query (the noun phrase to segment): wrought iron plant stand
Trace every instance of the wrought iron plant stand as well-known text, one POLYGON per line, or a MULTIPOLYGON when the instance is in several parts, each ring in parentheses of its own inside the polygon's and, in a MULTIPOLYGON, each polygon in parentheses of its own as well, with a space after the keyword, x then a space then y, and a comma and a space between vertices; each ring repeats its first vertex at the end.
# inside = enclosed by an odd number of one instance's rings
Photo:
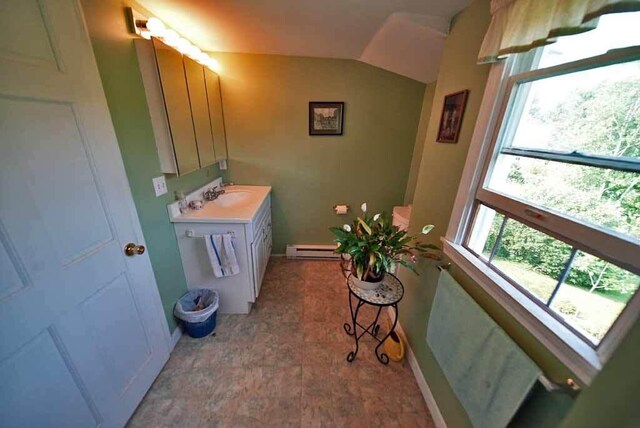
POLYGON ((386 340, 394 331, 397 324, 398 316, 398 303, 402 298, 404 293, 404 289, 402 284, 397 277, 387 272, 377 288, 370 290, 363 289, 354 284, 353 280, 353 276, 347 273, 346 278, 347 287, 349 291, 349 302, 351 317, 351 324, 346 323, 342 326, 347 334, 354 337, 355 345, 355 350, 350 352, 347 357, 347 362, 352 362, 357 356, 359 349, 359 340, 364 334, 368 334, 379 342, 375 349, 375 354, 378 360, 383 364, 388 364, 389 360, 389 356, 380 349, 386 340), (379 319, 382 309, 386 307, 392 307, 394 310, 394 318, 392 326, 389 332, 381 339, 378 336, 380 328, 379 319), (366 327, 358 322, 358 314, 361 307, 366 304, 371 305, 378 308, 375 320, 366 327), (358 332, 357 326, 363 331, 358 332))

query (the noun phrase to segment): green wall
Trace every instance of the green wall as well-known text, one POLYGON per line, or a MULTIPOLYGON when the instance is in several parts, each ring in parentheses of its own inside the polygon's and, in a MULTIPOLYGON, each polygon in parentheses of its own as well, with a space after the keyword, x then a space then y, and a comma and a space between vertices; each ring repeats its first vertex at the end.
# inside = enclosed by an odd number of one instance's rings
POLYGON ((431 115, 432 104, 436 86, 436 81, 426 85, 423 100, 420 118, 412 158, 404 199, 404 205, 411 204, 413 201, 418 175, 420 168, 426 135, 431 115))
POLYGON ((582 392, 562 425, 563 428, 618 427, 640 427, 640 407, 639 403, 640 391, 640 376, 638 372, 638 365, 640 361, 640 319, 636 321, 603 369, 593 382, 590 387, 582 392))
POLYGON ((82 5, 107 100, 131 189, 143 232, 170 330, 174 330, 176 324, 172 314, 174 302, 186 291, 186 283, 173 227, 169 220, 166 205, 174 201, 174 191, 179 190, 190 191, 221 175, 216 165, 182 177, 166 175, 169 192, 161 197, 155 197, 151 179, 162 175, 157 153, 142 81, 132 38, 128 32, 124 8, 129 4, 116 0, 83 0, 82 5))
POLYGON ((214 54, 223 67, 221 81, 229 150, 229 180, 239 184, 263 184, 273 186, 272 202, 274 253, 284 253, 286 244, 330 244, 333 240, 328 228, 351 220, 364 200, 372 211, 389 210, 403 202, 425 87, 422 83, 352 60, 241 54, 214 54), (345 101, 344 136, 308 136, 308 101, 345 101), (349 204, 353 210, 346 216, 336 216, 332 207, 339 203, 349 204))
MULTIPOLYGON (((455 18, 446 42, 437 82, 416 185, 412 199, 414 205, 410 228, 412 233, 417 233, 423 224, 431 223, 437 226, 429 236, 433 243, 440 244, 439 237, 445 234, 447 228, 490 67, 476 65, 477 53, 490 19, 488 0, 476 0, 455 18), (458 144, 441 144, 435 142, 444 95, 468 88, 470 93, 458 144)), ((636 400, 640 393, 640 378, 636 375, 632 376, 640 359, 640 321, 636 323, 598 377, 574 400, 563 394, 550 394, 538 385, 512 422, 512 426, 553 427, 640 426, 640 411, 636 400)), ((419 277, 404 270, 400 273, 406 292, 400 308, 400 320, 426 379, 448 425, 454 427, 470 427, 470 422, 439 367, 425 340, 428 319, 436 287, 438 273, 433 262, 425 261, 418 265, 419 277)), ((562 383, 572 375, 567 368, 521 325, 454 264, 449 271, 465 289, 528 354, 554 382, 562 383)))

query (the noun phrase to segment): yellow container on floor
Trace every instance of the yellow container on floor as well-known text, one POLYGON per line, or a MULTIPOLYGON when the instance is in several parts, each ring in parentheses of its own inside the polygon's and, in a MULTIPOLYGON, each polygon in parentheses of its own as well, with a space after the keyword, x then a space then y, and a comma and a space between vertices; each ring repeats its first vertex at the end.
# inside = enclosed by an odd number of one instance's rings
POLYGON ((393 331, 386 340, 383 346, 386 353, 390 360, 397 362, 402 361, 405 355, 405 349, 404 344, 400 336, 393 331))

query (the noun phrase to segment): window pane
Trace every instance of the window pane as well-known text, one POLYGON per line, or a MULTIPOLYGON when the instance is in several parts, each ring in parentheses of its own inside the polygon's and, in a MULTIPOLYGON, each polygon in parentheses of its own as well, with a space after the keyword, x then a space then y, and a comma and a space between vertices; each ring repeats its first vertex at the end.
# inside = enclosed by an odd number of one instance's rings
POLYGON ((582 220, 640 239, 640 174, 605 169, 501 154, 498 158, 492 173, 488 187, 509 196, 582 220))
POLYGON ((520 117, 515 114, 508 118, 514 131, 513 137, 504 142, 504 146, 550 150, 561 152, 579 152, 583 154, 589 154, 640 159, 640 61, 633 61, 539 80, 519 85, 516 104, 524 105, 520 117))
POLYGON ((512 219, 508 219, 497 251, 492 263, 497 268, 544 303, 548 301, 559 280, 561 273, 569 258, 571 251, 571 247, 543 233, 529 227, 512 219))
POLYGON ((490 265, 494 266, 545 304, 549 299, 570 256, 571 247, 543 233, 529 227, 511 218, 507 219, 504 229, 500 235, 503 216, 488 208, 482 207, 479 212, 469 239, 469 248, 480 254, 477 249, 481 247, 485 260, 488 259, 495 242, 500 239, 494 258, 490 261, 490 265), (493 217, 486 215, 481 215, 482 211, 493 213, 493 217))
POLYGON ((485 206, 481 205, 478 209, 474 222, 474 226, 468 241, 468 247, 486 261, 489 259, 504 219, 503 215, 485 206))
POLYGON ((538 68, 543 68, 576 60, 606 53, 608 50, 632 46, 640 45, 640 12, 607 14, 600 18, 596 29, 576 35, 559 37, 557 42, 544 47, 538 68))
POLYGON ((566 322, 592 341, 596 345, 600 342, 640 285, 640 277, 586 253, 579 251, 572 265, 566 281, 561 285, 550 306, 552 310, 563 318, 566 322))

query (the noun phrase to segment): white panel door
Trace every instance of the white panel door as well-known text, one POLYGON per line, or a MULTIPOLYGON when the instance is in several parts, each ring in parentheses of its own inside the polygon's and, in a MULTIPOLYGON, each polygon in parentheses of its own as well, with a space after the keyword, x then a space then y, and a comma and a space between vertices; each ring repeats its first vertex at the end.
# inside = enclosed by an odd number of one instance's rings
POLYGON ((10 427, 123 426, 168 358, 168 331, 147 253, 126 257, 122 249, 127 242, 144 243, 79 4, 74 0, 1 0, 0 5, 0 327, 0 425, 10 427))

